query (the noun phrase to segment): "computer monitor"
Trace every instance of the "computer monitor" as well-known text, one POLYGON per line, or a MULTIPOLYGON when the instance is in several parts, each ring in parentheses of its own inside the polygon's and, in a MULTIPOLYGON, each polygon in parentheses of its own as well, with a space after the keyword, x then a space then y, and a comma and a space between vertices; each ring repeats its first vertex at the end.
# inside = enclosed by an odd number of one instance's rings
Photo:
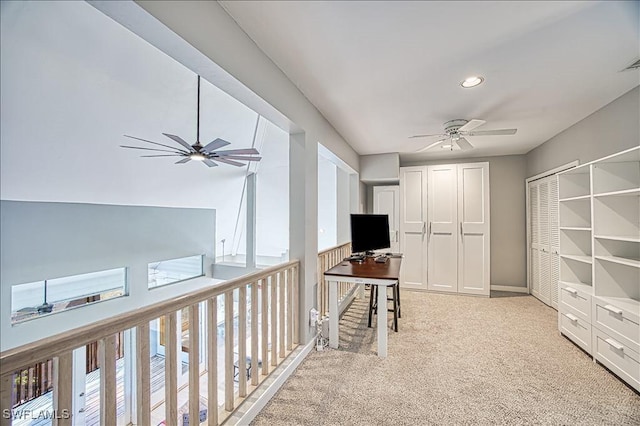
POLYGON ((389 223, 388 215, 366 214, 351 214, 351 232, 352 252, 358 253, 376 250, 390 247, 389 223))

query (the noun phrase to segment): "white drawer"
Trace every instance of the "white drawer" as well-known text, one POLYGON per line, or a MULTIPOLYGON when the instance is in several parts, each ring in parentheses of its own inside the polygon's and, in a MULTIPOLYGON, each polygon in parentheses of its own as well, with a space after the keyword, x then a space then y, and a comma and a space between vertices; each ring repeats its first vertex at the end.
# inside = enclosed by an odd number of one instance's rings
POLYGON ((616 339, 597 329, 594 329, 594 352, 596 360, 600 362, 626 382, 640 392, 640 358, 639 354, 623 344, 616 339))
POLYGON ((574 314, 580 317, 585 321, 591 323, 591 294, 587 294, 573 287, 569 284, 561 283, 559 291, 560 291, 559 297, 560 301, 560 310, 563 307, 570 307, 574 314))
POLYGON ((590 354, 591 354, 591 325, 571 313, 561 312, 560 315, 560 330, 564 335, 590 354))
POLYGON ((610 302, 594 297, 593 310, 593 322, 596 327, 613 337, 618 341, 636 352, 640 352, 640 327, 637 317, 615 305, 615 302, 610 302))

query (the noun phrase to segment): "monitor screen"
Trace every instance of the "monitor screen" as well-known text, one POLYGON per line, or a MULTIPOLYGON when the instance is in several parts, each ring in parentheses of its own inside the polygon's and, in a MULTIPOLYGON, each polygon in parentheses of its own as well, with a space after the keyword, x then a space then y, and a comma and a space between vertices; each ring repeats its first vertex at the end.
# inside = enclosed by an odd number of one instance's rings
POLYGON ((352 252, 357 253, 390 247, 389 222, 388 215, 362 214, 351 214, 351 228, 352 252))

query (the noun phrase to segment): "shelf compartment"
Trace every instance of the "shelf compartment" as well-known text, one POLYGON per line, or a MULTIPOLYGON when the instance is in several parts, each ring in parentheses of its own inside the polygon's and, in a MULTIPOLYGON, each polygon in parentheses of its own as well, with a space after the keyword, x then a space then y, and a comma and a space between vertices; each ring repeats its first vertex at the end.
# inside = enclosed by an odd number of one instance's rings
POLYGON ((640 243, 621 240, 601 239, 596 239, 594 245, 596 258, 603 260, 640 267, 640 243))
POLYGON ((559 180, 559 199, 569 199, 577 197, 582 197, 589 196, 591 192, 590 183, 590 165, 583 165, 559 174, 558 176, 559 180))
POLYGON ((583 232, 582 230, 564 229, 561 228, 560 237, 560 251, 563 256, 570 255, 582 257, 591 257, 592 251, 592 247, 591 232, 583 232))
POLYGON ((559 223, 560 227, 591 228, 591 203, 589 197, 559 202, 559 214, 560 218, 559 223))
POLYGON ((640 198, 620 197, 599 197, 594 199, 594 219, 593 230, 595 235, 603 235, 636 238, 640 236, 640 198))
POLYGON ((640 301, 640 269, 639 267, 603 259, 597 258, 593 270, 594 268, 595 295, 599 296, 629 299, 636 301, 640 301))
POLYGON ((576 261, 570 257, 560 256, 560 281, 567 283, 578 284, 578 283, 587 286, 591 286, 592 282, 592 268, 591 263, 585 263, 580 261, 576 261))
MULTIPOLYGON (((620 161, 612 162, 613 158, 609 161, 595 163, 592 168, 593 178, 593 190, 594 194, 611 193, 619 192, 633 189, 637 190, 640 186, 640 161, 620 161)), ((619 156, 618 160, 622 160, 619 156)))

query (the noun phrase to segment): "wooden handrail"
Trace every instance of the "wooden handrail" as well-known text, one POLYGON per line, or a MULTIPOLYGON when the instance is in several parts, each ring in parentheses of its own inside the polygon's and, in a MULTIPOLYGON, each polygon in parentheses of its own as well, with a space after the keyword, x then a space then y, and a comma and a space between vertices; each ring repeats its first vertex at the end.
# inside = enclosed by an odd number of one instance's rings
POLYGON ((5 376, 19 370, 26 365, 31 365, 65 353, 68 351, 133 327, 146 323, 170 312, 174 312, 187 307, 233 290, 249 283, 256 282, 271 275, 288 269, 299 264, 299 260, 292 260, 257 272, 202 289, 168 300, 144 307, 130 313, 122 314, 91 324, 74 329, 8 350, 0 353, 0 376, 5 376))
POLYGON ((339 249, 348 245, 351 245, 351 241, 344 243, 328 248, 318 252, 318 256, 321 256, 331 251, 339 249))

